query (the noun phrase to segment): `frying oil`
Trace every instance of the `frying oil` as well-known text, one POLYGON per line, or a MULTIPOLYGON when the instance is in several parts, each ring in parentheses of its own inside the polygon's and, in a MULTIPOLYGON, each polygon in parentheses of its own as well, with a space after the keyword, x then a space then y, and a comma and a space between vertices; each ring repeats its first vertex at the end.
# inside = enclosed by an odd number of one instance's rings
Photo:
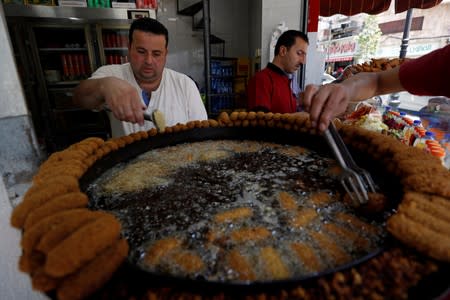
POLYGON ((121 220, 124 234, 131 246, 130 259, 142 268, 153 273, 163 273, 177 277, 200 278, 211 281, 232 282, 266 281, 301 278, 332 269, 360 258, 378 249, 385 235, 383 224, 365 220, 342 202, 343 191, 330 169, 335 168, 335 161, 318 153, 301 147, 251 141, 209 141, 185 144, 153 150, 139 156, 126 164, 121 164, 107 171, 89 187, 88 192, 92 207, 112 212, 121 220), (147 263, 146 256, 162 239, 173 238, 179 241, 179 245, 164 252, 155 262, 147 263), (216 217, 224 213, 240 212, 242 208, 248 208, 251 213, 241 217, 237 216, 227 221, 217 222, 216 217), (251 270, 243 270, 233 264, 230 257, 238 257, 249 266, 251 270), (309 258, 293 250, 296 244, 304 248, 309 258), (287 208, 283 206, 282 193, 290 204, 287 208), (180 258, 191 258, 192 263, 180 262, 180 258), (251 279, 243 279, 242 273, 252 274, 251 279), (346 221, 355 217, 360 223, 346 221), (366 224, 361 227, 354 224, 366 224))

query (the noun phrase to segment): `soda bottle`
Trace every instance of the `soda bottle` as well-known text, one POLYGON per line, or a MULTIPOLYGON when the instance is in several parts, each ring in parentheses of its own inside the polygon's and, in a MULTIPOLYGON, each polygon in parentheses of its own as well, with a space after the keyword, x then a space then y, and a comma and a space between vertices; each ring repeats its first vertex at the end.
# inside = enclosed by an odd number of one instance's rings
POLYGON ((449 169, 450 169, 450 133, 446 133, 441 141, 441 144, 445 152, 444 161, 444 166, 449 169))
POLYGON ((414 120, 413 122, 412 129, 410 133, 410 139, 408 145, 412 146, 417 138, 421 137, 424 135, 425 135, 426 130, 423 128, 422 123, 420 120, 414 120))
POLYGON ((413 146, 426 151, 427 149, 427 140, 433 140, 433 133, 429 131, 426 131, 424 135, 415 140, 413 146))
POLYGON ((401 142, 407 145, 410 145, 410 142, 411 136, 414 132, 414 125, 413 120, 407 117, 403 117, 403 122, 405 123, 401 136, 401 142))

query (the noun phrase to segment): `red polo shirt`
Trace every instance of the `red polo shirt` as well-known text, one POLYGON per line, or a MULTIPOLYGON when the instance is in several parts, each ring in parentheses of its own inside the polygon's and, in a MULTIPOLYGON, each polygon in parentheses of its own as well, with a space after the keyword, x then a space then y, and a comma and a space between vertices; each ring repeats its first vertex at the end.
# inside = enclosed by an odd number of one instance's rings
POLYGON ((445 46, 445 47, 438 49, 416 59, 411 60, 404 63, 400 66, 399 73, 400 82, 405 89, 412 94, 421 95, 429 95, 450 97, 450 45, 445 46))
POLYGON ((272 63, 269 63, 266 68, 256 73, 250 80, 247 87, 248 105, 248 110, 265 110, 277 113, 291 113, 296 112, 296 108, 297 104, 296 99, 292 92, 290 85, 290 80, 285 72, 272 63))

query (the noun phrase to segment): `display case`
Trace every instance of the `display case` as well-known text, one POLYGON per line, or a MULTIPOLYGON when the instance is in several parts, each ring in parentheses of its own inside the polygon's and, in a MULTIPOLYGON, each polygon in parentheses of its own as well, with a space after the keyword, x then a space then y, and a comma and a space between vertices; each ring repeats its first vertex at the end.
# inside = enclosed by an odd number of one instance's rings
MULTIPOLYGON (((10 38, 13 49, 14 57, 16 65, 22 85, 27 105, 31 115, 35 130, 42 133, 45 129, 44 121, 41 113, 40 106, 37 100, 40 96, 37 92, 38 80, 36 76, 39 67, 33 62, 35 61, 32 49, 29 43, 23 42, 30 39, 30 33, 25 25, 19 20, 14 20, 9 23, 10 38)), ((37 137, 42 141, 42 135, 37 137)))
POLYGON ((94 66, 92 40, 87 25, 70 26, 52 25, 34 25, 33 29, 37 47, 39 54, 39 61, 44 74, 45 79, 48 85, 54 85, 78 83, 79 80, 88 78, 94 66))
POLYGON ((245 98, 245 94, 247 79, 247 74, 238 73, 238 58, 212 57, 210 62, 211 74, 211 102, 210 115, 216 115, 223 111, 229 111, 241 108, 247 105, 241 100, 245 98))
POLYGON ((233 81, 235 73, 235 59, 231 58, 211 58, 211 63, 210 67, 211 71, 211 93, 210 97, 211 101, 211 114, 217 114, 223 110, 231 110, 234 106, 233 81))
POLYGON ((87 111, 72 102, 72 92, 81 80, 88 78, 97 66, 95 59, 94 48, 95 43, 88 24, 38 24, 32 24, 32 44, 36 45, 37 55, 37 61, 41 73, 39 77, 43 77, 44 95, 41 103, 43 110, 47 115, 48 129, 46 140, 47 147, 50 152, 61 149, 83 138, 91 136, 99 136, 105 138, 110 137, 109 122, 105 113, 87 111))
POLYGON ((92 31, 92 24, 80 22, 63 22, 59 20, 21 19, 9 18, 8 23, 11 38, 15 43, 14 51, 19 69, 19 73, 24 87, 27 103, 30 108, 37 137, 41 145, 49 153, 63 149, 73 143, 90 136, 95 136, 106 138, 110 137, 110 127, 107 115, 103 112, 93 112, 82 108, 75 104, 72 99, 73 89, 84 79, 88 78, 91 74, 100 64, 97 58, 96 38, 92 31))
POLYGON ((101 65, 110 64, 120 64, 128 62, 128 26, 124 26, 104 25, 96 24, 96 30, 97 36, 102 38, 98 40, 99 44, 100 59, 101 65))
MULTIPOLYGON (((111 137, 109 121, 106 113, 89 111, 77 106, 72 100, 73 89, 84 79, 88 78, 98 67, 105 64, 127 62, 128 29, 132 21, 129 10, 120 8, 105 8, 71 7, 36 5, 25 6, 18 4, 10 3, 3 6, 10 35, 13 44, 16 63, 18 67, 28 106, 39 143, 49 154, 89 136, 97 136, 105 139, 111 137)), ((156 9, 133 9, 131 12, 140 12, 156 19, 156 9)))

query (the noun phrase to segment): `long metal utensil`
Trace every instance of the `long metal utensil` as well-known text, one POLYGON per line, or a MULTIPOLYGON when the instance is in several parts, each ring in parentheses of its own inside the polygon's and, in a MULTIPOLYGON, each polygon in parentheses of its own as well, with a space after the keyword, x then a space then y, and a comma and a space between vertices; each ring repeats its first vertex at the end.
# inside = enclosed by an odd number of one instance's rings
POLYGON ((325 138, 333 152, 339 164, 342 168, 343 172, 340 177, 341 183, 351 199, 356 206, 367 203, 369 199, 368 196, 368 191, 372 192, 376 192, 375 185, 371 177, 369 172, 361 168, 356 164, 342 139, 333 123, 331 122, 328 128, 324 133, 325 138))

